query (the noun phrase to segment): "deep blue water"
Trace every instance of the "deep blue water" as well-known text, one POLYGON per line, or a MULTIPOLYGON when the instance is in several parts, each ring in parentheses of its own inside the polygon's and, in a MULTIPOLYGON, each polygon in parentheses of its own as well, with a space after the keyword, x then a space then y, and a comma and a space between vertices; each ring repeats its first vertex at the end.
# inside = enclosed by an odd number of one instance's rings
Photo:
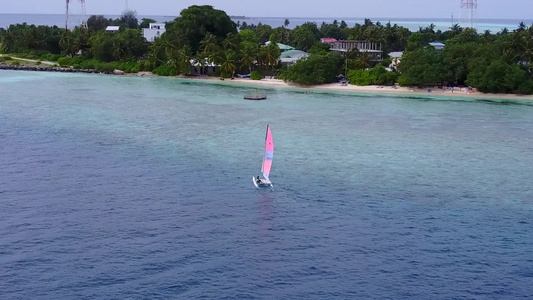
POLYGON ((470 299, 532 299, 533 293, 533 106, 526 103, 497 103, 466 100, 316 93, 276 89, 267 89, 268 101, 242 101, 242 94, 253 92, 253 88, 173 79, 0 71, 0 299, 470 299), (256 190, 250 177, 259 173, 266 124, 271 123, 276 148, 271 176, 275 190, 256 190))

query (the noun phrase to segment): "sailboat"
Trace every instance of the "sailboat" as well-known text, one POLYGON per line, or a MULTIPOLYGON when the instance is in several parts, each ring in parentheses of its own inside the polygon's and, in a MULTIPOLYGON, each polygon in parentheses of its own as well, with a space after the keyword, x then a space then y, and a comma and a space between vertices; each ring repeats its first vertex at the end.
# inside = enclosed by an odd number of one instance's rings
POLYGON ((265 150, 263 158, 262 166, 261 170, 262 174, 262 177, 258 176, 252 178, 254 184, 257 188, 266 187, 273 187, 272 183, 269 179, 270 169, 271 171, 273 157, 274 147, 271 130, 269 125, 267 124, 266 134, 265 141, 265 150))

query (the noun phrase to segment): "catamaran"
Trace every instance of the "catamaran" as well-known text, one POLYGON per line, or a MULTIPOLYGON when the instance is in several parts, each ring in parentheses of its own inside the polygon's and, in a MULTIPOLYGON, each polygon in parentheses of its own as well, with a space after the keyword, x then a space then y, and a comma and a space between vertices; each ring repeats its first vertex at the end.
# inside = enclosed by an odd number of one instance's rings
POLYGON ((253 181, 254 185, 258 188, 263 187, 273 187, 272 183, 269 179, 270 169, 271 171, 273 157, 274 147, 271 130, 269 125, 267 125, 265 141, 265 152, 263 158, 262 166, 261 170, 262 174, 262 178, 259 176, 253 177, 253 181))

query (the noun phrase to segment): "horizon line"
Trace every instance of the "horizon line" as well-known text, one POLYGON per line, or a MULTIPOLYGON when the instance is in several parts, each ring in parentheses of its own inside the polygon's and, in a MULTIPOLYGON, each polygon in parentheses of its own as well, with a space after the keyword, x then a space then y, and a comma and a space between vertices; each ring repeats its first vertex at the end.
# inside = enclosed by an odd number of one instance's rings
MULTIPOLYGON (((407 19, 430 20, 440 19, 444 20, 451 19, 448 17, 399 17, 395 16, 379 17, 338 17, 316 16, 300 17, 294 16, 290 17, 264 16, 253 16, 231 15, 227 15, 231 18, 240 19, 254 19, 263 18, 286 19, 306 19, 331 19, 341 21, 345 20, 362 19, 386 19, 388 18, 398 20, 407 19)), ((533 17, 529 18, 476 18, 479 20, 500 20, 533 21, 533 17)), ((2 12, 0 15, 64 15, 64 13, 6 13, 2 12)), ((170 17, 175 18, 180 16, 177 15, 151 14, 139 14, 138 12, 138 16, 147 16, 170 17)), ((96 15, 100 15, 119 16, 122 14, 90 13, 86 13, 87 16, 96 15)), ((82 14, 77 13, 73 13, 69 15, 76 15, 78 16, 82 14)))

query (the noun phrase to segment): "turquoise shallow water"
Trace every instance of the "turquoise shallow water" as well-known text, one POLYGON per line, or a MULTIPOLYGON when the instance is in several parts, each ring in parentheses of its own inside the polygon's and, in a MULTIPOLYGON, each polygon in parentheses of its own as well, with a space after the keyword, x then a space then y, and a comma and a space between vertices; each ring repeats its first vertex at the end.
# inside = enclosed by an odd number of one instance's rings
POLYGON ((169 79, 1 71, 0 80, 0 256, 0 298, 65 299, 123 298, 290 299, 444 299, 531 298, 533 291, 533 106, 464 100, 330 94, 268 89, 268 101, 245 101, 241 97, 255 88, 169 79), (265 125, 270 122, 276 148, 271 176, 275 190, 255 190, 250 179, 260 171, 265 125))

